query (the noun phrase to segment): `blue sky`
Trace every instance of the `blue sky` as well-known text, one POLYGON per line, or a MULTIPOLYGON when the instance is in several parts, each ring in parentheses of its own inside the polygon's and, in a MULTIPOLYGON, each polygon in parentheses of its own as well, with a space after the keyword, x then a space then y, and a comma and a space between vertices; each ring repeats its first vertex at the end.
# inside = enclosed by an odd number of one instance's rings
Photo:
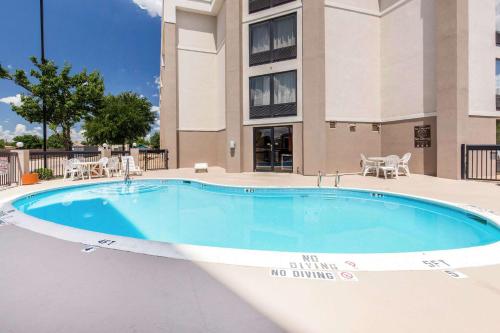
MULTIPOLYGON (((159 16, 161 9, 161 0, 45 0, 45 41, 46 57, 61 65, 66 61, 73 65, 74 70, 99 70, 105 78, 106 93, 117 93, 130 90, 147 97, 154 106, 158 105, 158 85, 155 81, 159 77, 161 30, 161 20, 159 16)), ((29 56, 40 56, 39 13, 39 0, 17 0, 15 1, 3 1, 0 12, 0 62, 5 68, 30 70, 29 56)), ((13 112, 9 103, 17 100, 16 95, 24 91, 7 80, 0 80, 0 138, 11 139, 15 134, 40 133, 40 124, 30 124, 13 112)), ((80 128, 76 127, 73 139, 79 140, 81 136, 80 128)))

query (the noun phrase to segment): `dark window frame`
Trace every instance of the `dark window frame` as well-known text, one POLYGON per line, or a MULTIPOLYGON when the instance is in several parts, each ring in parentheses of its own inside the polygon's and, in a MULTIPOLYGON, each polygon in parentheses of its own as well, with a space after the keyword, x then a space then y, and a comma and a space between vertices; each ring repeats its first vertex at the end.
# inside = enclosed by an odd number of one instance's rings
POLYGON ((283 117, 288 117, 297 116, 297 108, 298 94, 297 87, 298 83, 297 70, 290 70, 281 72, 271 73, 249 77, 249 119, 253 120, 256 119, 276 118, 283 117), (295 73, 295 102, 291 103, 286 103, 274 104, 274 79, 275 75, 285 74, 288 73, 295 73), (252 79, 260 78, 261 77, 270 77, 270 101, 269 105, 256 106, 252 106, 252 101, 251 86, 252 79))
POLYGON ((248 5, 248 10, 249 14, 251 14, 255 13, 275 7, 288 3, 296 1, 294 0, 259 0, 253 1, 249 0, 248 5), (252 3, 254 3, 254 5, 252 8, 252 3))
POLYGON ((297 58, 297 44, 298 40, 297 31, 297 13, 296 12, 286 15, 277 17, 267 20, 254 23, 249 26, 249 67, 265 64, 288 60, 297 58), (293 17, 293 31, 295 38, 295 45, 288 47, 274 49, 274 22, 287 18, 289 17, 293 17), (268 24, 269 40, 269 50, 257 53, 252 53, 253 38, 252 27, 263 25, 264 24, 268 24))
MULTIPOLYGON (((500 111, 500 96, 496 91, 498 87, 495 86, 496 104, 496 110, 499 111, 500 111)), ((499 65, 500 67, 500 59, 498 58, 496 58, 495 63, 495 78, 496 76, 496 72, 499 65)))

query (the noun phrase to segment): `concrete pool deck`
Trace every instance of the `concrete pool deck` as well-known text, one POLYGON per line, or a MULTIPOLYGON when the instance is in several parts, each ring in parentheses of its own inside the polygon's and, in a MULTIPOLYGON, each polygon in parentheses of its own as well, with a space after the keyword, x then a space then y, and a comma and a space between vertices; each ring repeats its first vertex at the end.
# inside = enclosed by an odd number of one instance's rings
MULTIPOLYGON (((0 226, 0 332, 281 332, 500 332, 500 265, 484 267, 460 269, 468 278, 455 279, 439 271, 356 272, 357 283, 338 280, 334 282, 275 278, 270 276, 269 269, 185 261, 100 248, 90 253, 81 252, 85 245, 56 239, 13 226, 0 226)), ((464 204, 471 204, 500 213, 500 185, 493 183, 457 181, 414 175, 396 180, 377 179, 373 177, 344 176, 341 183, 342 187, 367 188, 415 195, 464 204)), ((282 174, 226 174, 220 169, 211 169, 205 174, 195 174, 191 169, 147 172, 146 177, 184 177, 222 184, 265 186, 316 186, 316 178, 282 174)), ((29 187, 19 187, 0 192, 1 199, 32 191, 56 187, 73 183, 56 180, 29 187)), ((332 186, 333 178, 324 179, 324 186, 332 186)))

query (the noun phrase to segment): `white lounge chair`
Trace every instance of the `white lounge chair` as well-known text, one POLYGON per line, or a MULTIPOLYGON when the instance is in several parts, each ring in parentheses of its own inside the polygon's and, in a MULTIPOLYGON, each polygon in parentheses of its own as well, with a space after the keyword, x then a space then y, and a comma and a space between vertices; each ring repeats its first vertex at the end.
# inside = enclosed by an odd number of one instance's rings
POLYGON ((127 168, 127 163, 128 165, 128 170, 129 174, 143 175, 142 174, 142 170, 137 166, 135 164, 134 158, 131 156, 122 156, 122 171, 125 172, 126 172, 127 168))
POLYGON ((76 176, 77 177, 83 178, 83 170, 79 164, 79 160, 75 158, 71 158, 73 159, 65 160, 64 165, 64 179, 68 178, 69 175, 70 179, 70 180, 74 180, 76 176))
POLYGON ((389 155, 391 156, 387 156, 384 160, 384 165, 379 167, 379 170, 382 170, 384 174, 385 179, 387 179, 387 175, 389 172, 392 177, 398 178, 398 174, 400 159, 398 156, 394 155, 389 155))
POLYGON ((208 172, 208 163, 195 163, 194 168, 194 169, 196 173, 201 172, 208 172))
POLYGON ((411 153, 408 153, 404 154, 400 161, 398 166, 398 170, 401 170, 401 168, 406 176, 410 176, 410 172, 408 163, 411 158, 411 153))
POLYGON ((362 168, 361 172, 363 176, 365 176, 372 171, 376 173, 378 168, 378 167, 377 163, 372 161, 368 160, 364 154, 360 154, 361 158, 361 164, 362 168))

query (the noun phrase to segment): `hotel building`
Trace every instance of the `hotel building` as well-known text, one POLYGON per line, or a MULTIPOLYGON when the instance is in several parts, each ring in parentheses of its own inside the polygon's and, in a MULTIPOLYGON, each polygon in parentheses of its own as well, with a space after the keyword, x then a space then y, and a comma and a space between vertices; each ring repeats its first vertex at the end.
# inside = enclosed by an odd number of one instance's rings
POLYGON ((371 157, 412 152, 411 172, 459 179, 461 164, 460 144, 496 144, 497 99, 500 47, 496 47, 496 0, 164 0, 162 31, 160 124, 161 146, 169 150, 169 167, 191 167, 199 161, 222 167, 229 172, 269 171, 299 173, 312 176, 320 171, 327 173, 360 171, 360 152, 371 157))

